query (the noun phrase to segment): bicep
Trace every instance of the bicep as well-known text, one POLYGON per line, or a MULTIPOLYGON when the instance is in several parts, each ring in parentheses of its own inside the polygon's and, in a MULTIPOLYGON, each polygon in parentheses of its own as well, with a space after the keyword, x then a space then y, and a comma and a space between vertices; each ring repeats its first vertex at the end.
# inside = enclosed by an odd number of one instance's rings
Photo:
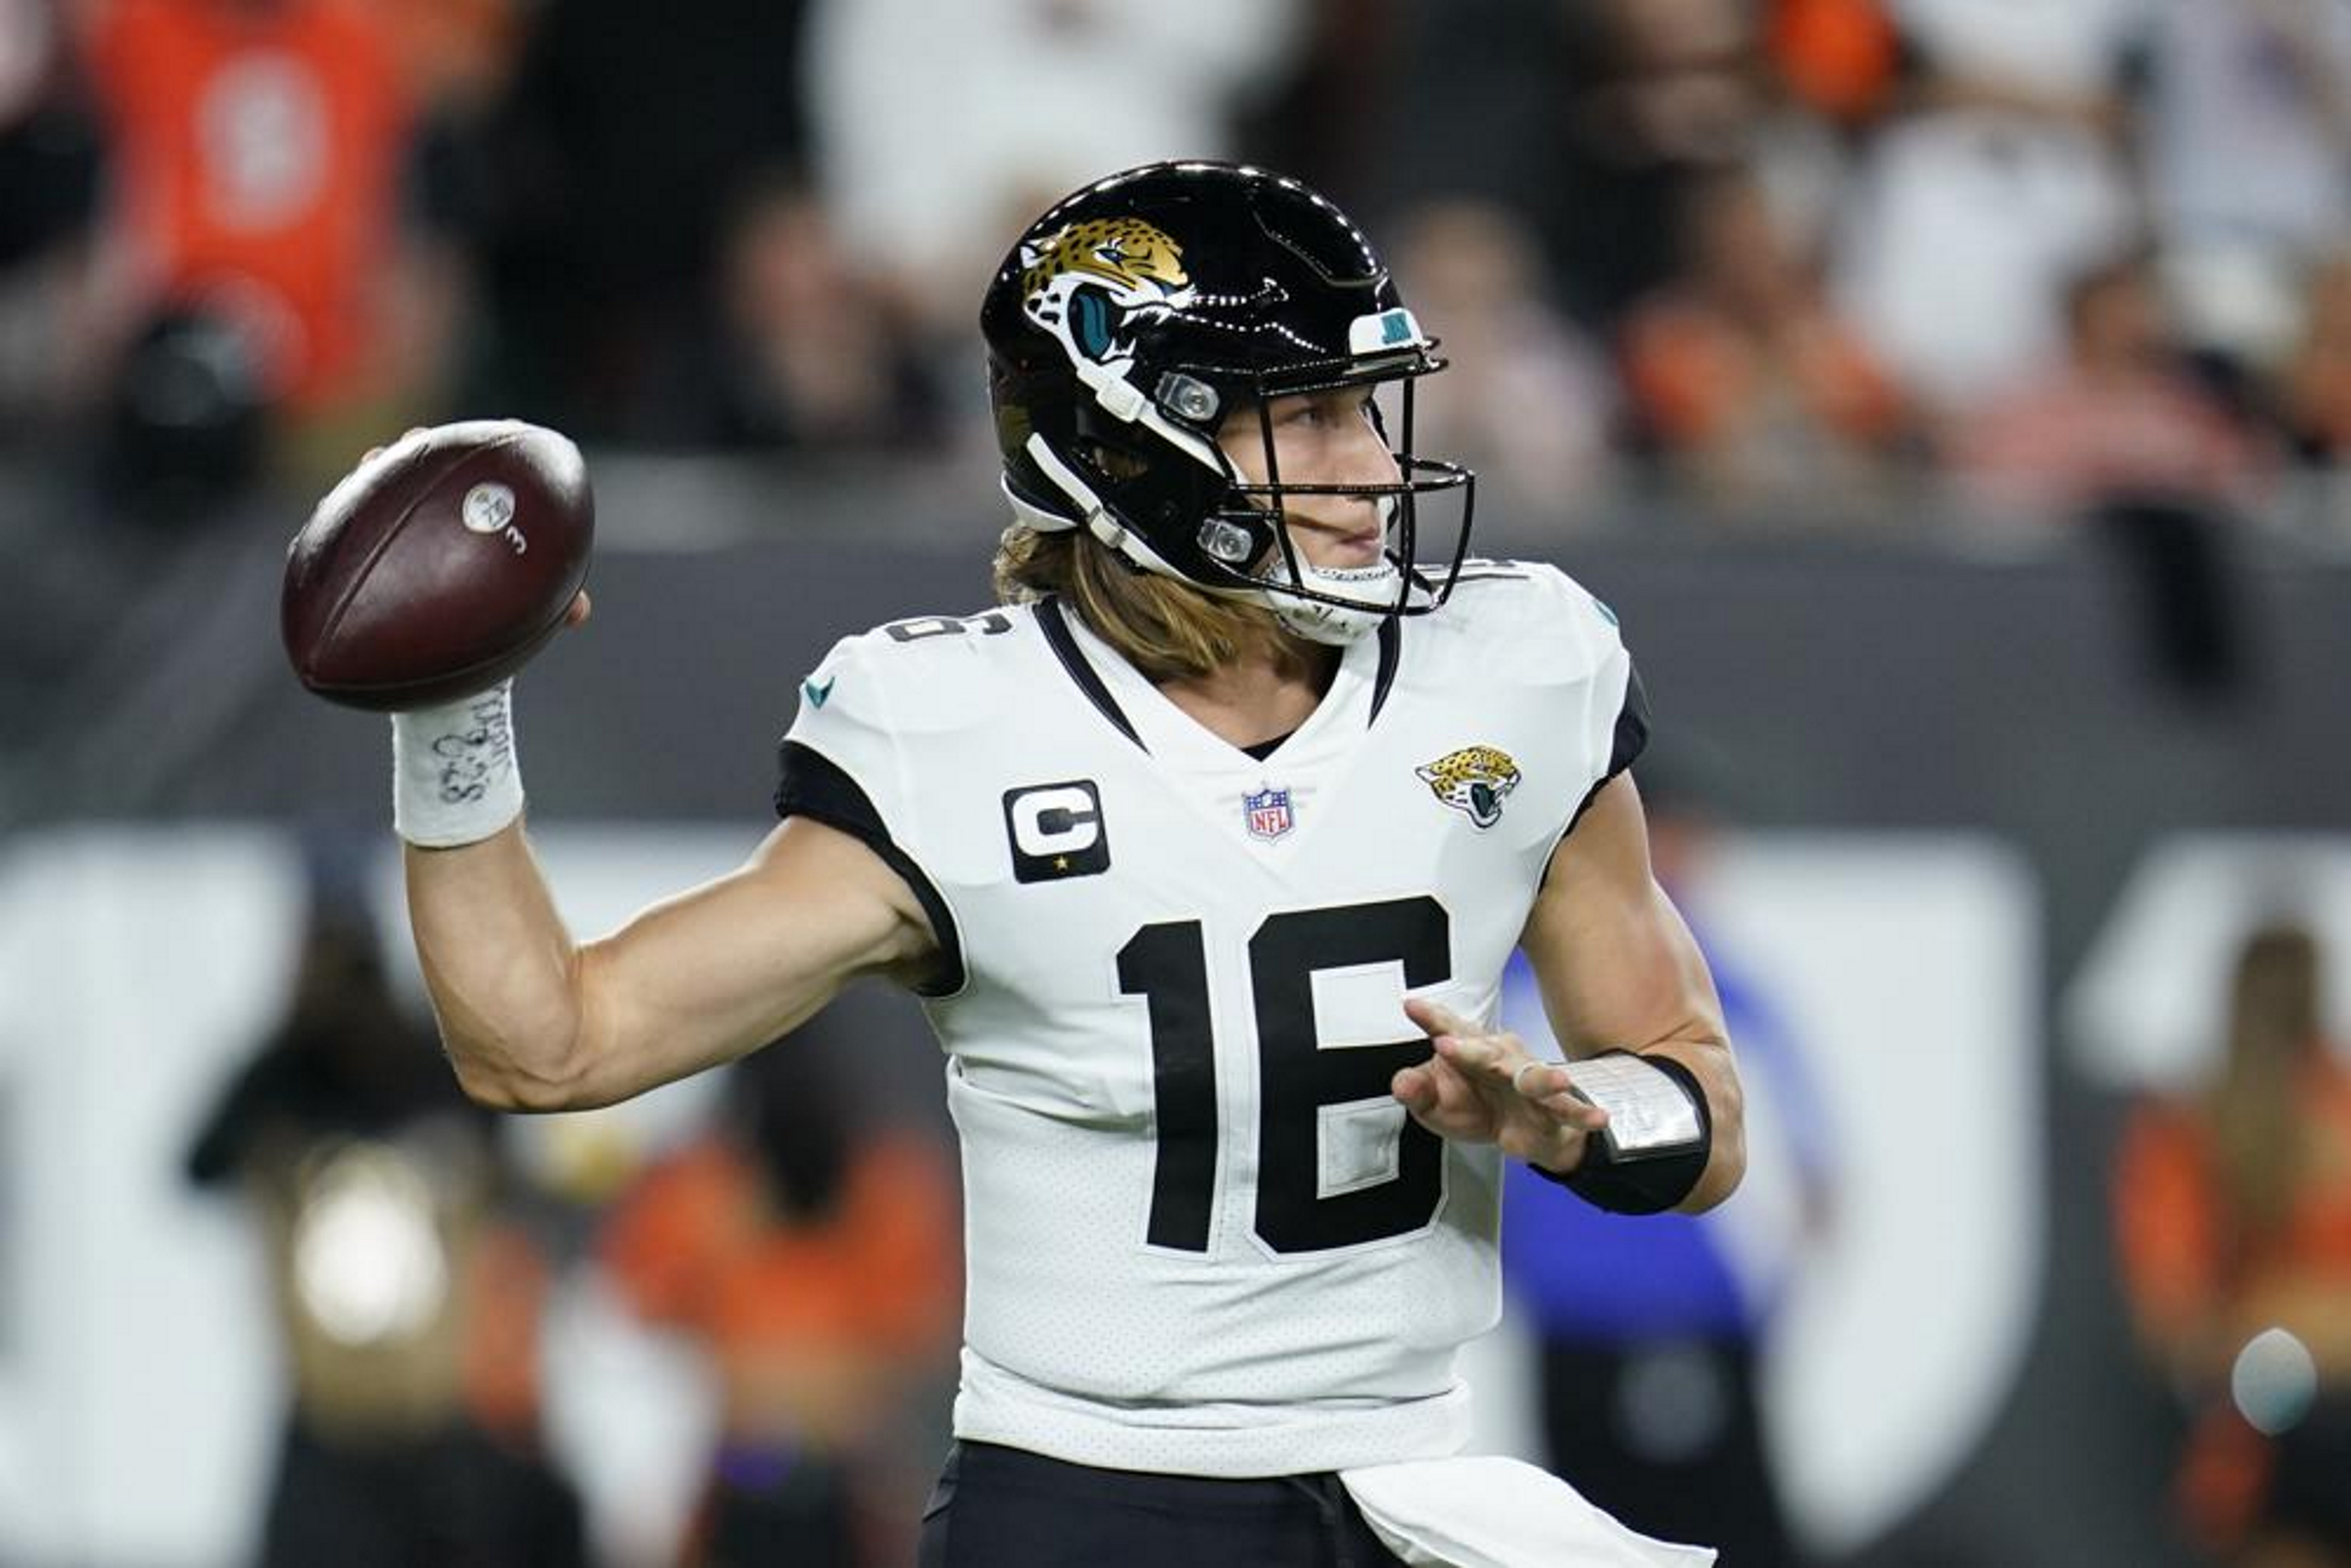
POLYGON ((1668 1040, 1721 1044, 1726 1034, 1712 978, 1688 926, 1655 879, 1649 856, 1646 820, 1630 773, 1619 773, 1598 790, 1579 821, 1555 850, 1520 942, 1537 976, 1553 1031, 1572 1058, 1616 1046, 1637 1050, 1668 1040))
POLYGON ((590 1104, 610 1101, 742 1056, 803 1022, 852 979, 873 973, 912 979, 936 950, 928 920, 901 877, 863 841, 813 820, 794 817, 776 828, 741 869, 644 910, 616 932, 580 948, 577 959, 590 1104))

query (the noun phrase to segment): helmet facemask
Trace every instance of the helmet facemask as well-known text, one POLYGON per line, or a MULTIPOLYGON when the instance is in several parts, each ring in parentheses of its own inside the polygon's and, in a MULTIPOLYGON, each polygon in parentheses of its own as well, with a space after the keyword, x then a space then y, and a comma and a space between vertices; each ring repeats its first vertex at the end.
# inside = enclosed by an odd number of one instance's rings
POLYGON ((1203 585, 1262 603, 1291 632, 1312 641, 1344 646, 1391 617, 1427 613, 1443 603, 1466 551, 1473 494, 1473 478, 1460 465, 1415 456, 1411 437, 1417 377, 1442 367, 1443 361, 1423 355, 1410 369, 1383 374, 1358 373, 1262 385, 1251 401, 1265 478, 1252 483, 1233 471, 1221 500, 1201 520, 1198 538, 1203 554, 1232 575, 1227 582, 1203 585), (1398 479, 1384 484, 1284 480, 1271 409, 1278 399, 1356 388, 1369 388, 1368 415, 1397 468, 1398 479), (1291 525, 1290 502, 1329 495, 1371 502, 1382 519, 1381 560, 1362 566, 1320 567, 1309 560, 1291 525), (1448 559, 1425 567, 1416 556, 1421 500, 1458 490, 1462 514, 1448 559))

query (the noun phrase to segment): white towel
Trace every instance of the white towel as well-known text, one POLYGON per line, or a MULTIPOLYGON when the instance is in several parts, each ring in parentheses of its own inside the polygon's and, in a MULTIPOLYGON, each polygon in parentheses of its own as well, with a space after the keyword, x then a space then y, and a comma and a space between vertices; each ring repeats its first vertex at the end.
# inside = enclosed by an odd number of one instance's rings
POLYGON ((1660 1542, 1641 1536, 1587 1500, 1565 1482, 1528 1463, 1501 1456, 1464 1456, 1341 1470, 1340 1478, 1369 1524, 1389 1549, 1415 1568, 1708 1568, 1717 1558, 1712 1548, 1660 1542))

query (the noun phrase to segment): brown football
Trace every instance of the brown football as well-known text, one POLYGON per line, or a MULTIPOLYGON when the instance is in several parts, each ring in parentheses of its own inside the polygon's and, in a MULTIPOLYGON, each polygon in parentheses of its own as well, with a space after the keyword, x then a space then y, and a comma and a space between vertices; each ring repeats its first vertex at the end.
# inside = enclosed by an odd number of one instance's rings
POLYGON ((296 673, 308 689, 342 704, 376 710, 408 709, 460 698, 486 689, 520 668, 558 628, 586 577, 594 532, 594 502, 581 453, 568 439, 552 431, 517 421, 475 421, 414 432, 360 464, 324 498, 289 547, 281 598, 281 632, 296 673))

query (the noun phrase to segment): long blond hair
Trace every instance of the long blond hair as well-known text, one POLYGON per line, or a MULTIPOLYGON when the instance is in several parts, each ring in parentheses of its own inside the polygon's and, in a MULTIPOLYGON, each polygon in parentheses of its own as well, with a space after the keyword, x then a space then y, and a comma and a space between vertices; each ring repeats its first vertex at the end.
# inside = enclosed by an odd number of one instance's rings
POLYGON ((1272 614, 1262 606, 1212 594, 1178 579, 1135 568, 1082 529, 1043 531, 1018 521, 1003 531, 993 565, 995 588, 1000 603, 1024 603, 1050 594, 1065 598, 1095 632, 1153 682, 1199 677, 1245 657, 1269 656, 1283 674, 1307 675, 1312 667, 1310 649, 1284 632, 1272 614))
POLYGON ((2304 1069, 2322 1043, 2321 954, 2314 934, 2303 927, 2278 923, 2252 932, 2240 950, 2233 977, 2226 1065, 2204 1100, 2222 1184, 2242 1241, 2259 1243, 2286 1222, 2307 1166, 2308 1132, 2300 1101, 2304 1069))

